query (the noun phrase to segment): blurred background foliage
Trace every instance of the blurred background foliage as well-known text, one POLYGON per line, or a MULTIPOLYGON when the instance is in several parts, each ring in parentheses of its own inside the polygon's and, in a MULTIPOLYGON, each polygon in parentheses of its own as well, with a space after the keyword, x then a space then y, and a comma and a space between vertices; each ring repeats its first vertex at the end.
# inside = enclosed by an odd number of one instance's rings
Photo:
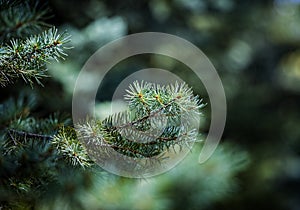
MULTIPOLYGON (((68 179, 61 179, 61 185, 49 190, 51 196, 38 202, 37 209, 257 209, 300 209, 300 96, 300 0, 153 0, 145 1, 73 0, 67 1, 49 0, 48 4, 53 15, 47 21, 72 35, 72 49, 64 62, 49 64, 49 71, 52 77, 44 81, 45 88, 36 86, 31 92, 36 93, 39 102, 35 112, 41 117, 58 110, 71 113, 71 105, 72 93, 78 73, 89 57, 99 48, 110 41, 128 34, 149 31, 170 33, 186 39, 199 47, 211 61, 216 68, 222 80, 226 93, 228 109, 226 126, 222 142, 210 160, 202 165, 196 164, 200 146, 196 145, 193 152, 181 164, 169 172, 149 180, 131 180, 113 176, 94 168, 77 175, 72 174, 72 170, 66 170, 68 179), (56 190, 65 186, 64 190, 56 190)), ((186 66, 164 56, 142 55, 126 59, 112 69, 101 84, 97 98, 97 109, 104 114, 109 105, 106 101, 110 100, 115 89, 124 78, 134 72, 143 68, 156 67, 170 70, 188 83, 209 105, 203 110, 205 118, 201 128, 204 140, 209 126, 210 107, 206 91, 202 84, 186 66)), ((22 84, 17 83, 14 88, 6 87, 1 90, 1 98, 18 93, 22 84)))

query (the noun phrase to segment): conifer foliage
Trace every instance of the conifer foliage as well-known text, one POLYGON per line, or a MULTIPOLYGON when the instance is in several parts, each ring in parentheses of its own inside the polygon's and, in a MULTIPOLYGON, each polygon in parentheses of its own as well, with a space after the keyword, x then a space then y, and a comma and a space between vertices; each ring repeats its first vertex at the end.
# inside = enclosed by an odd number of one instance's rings
MULTIPOLYGON (((19 98, 11 98, 0 105, 1 122, 0 185, 1 192, 0 201, 4 207, 29 206, 46 191, 47 186, 60 180, 61 170, 68 167, 80 169, 90 168, 95 163, 89 158, 86 148, 77 137, 75 130, 70 123, 70 119, 56 113, 46 118, 37 118, 30 114, 35 105, 35 97, 31 94, 20 94, 19 98)), ((101 151, 108 146, 116 151, 129 157, 137 158, 154 157, 177 144, 181 146, 195 141, 197 130, 189 128, 187 119, 199 116, 200 100, 192 95, 192 90, 185 84, 178 84, 167 86, 160 86, 149 83, 136 82, 128 88, 126 98, 129 103, 128 111, 116 114, 96 123, 88 122, 78 125, 81 136, 90 137, 91 125, 99 138, 102 147, 96 153, 102 155, 101 151)), ((29 3, 11 2, 13 6, 7 7, 5 2, 0 2, 3 4, 0 17, 3 24, 1 30, 0 85, 5 86, 11 85, 16 79, 21 78, 28 84, 32 86, 36 83, 41 84, 41 78, 47 77, 46 63, 54 60, 58 62, 66 56, 65 50, 70 37, 67 33, 59 33, 55 27, 42 31, 44 26, 48 25, 42 22, 47 12, 38 12, 36 4, 31 11, 29 3), (25 10, 18 14, 20 8, 25 10)))
POLYGON ((29 83, 32 85, 34 81, 41 84, 40 79, 47 76, 45 72, 46 72, 46 63, 53 59, 57 60, 67 55, 64 51, 64 46, 69 40, 69 36, 64 33, 60 34, 59 35, 57 29, 52 28, 39 35, 32 36, 24 40, 16 39, 12 39, 9 44, 5 44, 1 48, 0 69, 1 73, 0 78, 0 84, 3 86, 13 81, 14 77, 15 78, 21 77, 24 81, 29 83))
MULTIPOLYGON (((53 136, 59 133, 65 126, 70 125, 70 119, 61 115, 56 113, 46 118, 42 118, 34 117, 31 112, 37 104, 35 95, 30 93, 21 92, 18 96, 11 97, 0 105, 0 208, 9 209, 24 209, 31 208, 34 204, 46 190, 50 183, 57 182, 58 178, 61 174, 60 170, 69 166, 76 167, 77 165, 81 166, 83 161, 88 162, 85 158, 77 162, 78 158, 73 155, 73 159, 68 158, 70 154, 81 148, 78 141, 74 142, 74 130, 69 126, 68 131, 69 136, 62 142, 57 142, 53 141, 53 136), (69 147, 69 153, 61 152, 61 147, 69 147)), ((0 1, 0 86, 9 86, 19 78, 22 78, 25 82, 33 87, 34 83, 41 84, 40 78, 47 77, 45 64, 54 60, 58 61, 66 56, 65 50, 70 37, 67 33, 59 33, 55 27, 50 28, 44 21, 48 13, 48 9, 40 6, 32 1, 0 1)))
MULTIPOLYGON (((102 121, 85 123, 78 126, 79 133, 82 137, 83 141, 87 143, 88 147, 95 151, 95 145, 98 150, 102 151, 99 155, 107 155, 106 159, 110 157, 110 152, 106 152, 106 148, 111 148, 127 156, 137 158, 152 158, 161 154, 168 149, 172 148, 176 145, 184 147, 186 146, 191 147, 192 143, 197 140, 197 121, 200 117, 200 109, 203 105, 197 96, 193 95, 192 89, 185 84, 171 84, 166 86, 162 86, 151 83, 136 81, 130 85, 125 96, 128 103, 128 110, 110 116, 102 121)), ((101 159, 105 157, 96 157, 101 159)))
POLYGON ((0 81, 0 85, 3 86, 13 82, 17 78, 21 77, 26 82, 32 85, 34 81, 41 84, 40 79, 46 76, 46 63, 52 60, 57 60, 66 56, 64 50, 70 39, 69 35, 65 33, 59 33, 55 27, 45 30, 51 26, 43 21, 48 18, 48 8, 39 6, 39 4, 28 1, 0 1, 0 81))
MULTIPOLYGON (((112 158, 110 151, 114 151, 124 156, 135 160, 146 159, 158 159, 163 161, 170 150, 186 148, 190 151, 192 144, 198 140, 198 123, 200 110, 203 106, 201 101, 186 84, 171 84, 167 86, 161 86, 156 84, 136 81, 128 87, 126 98, 129 107, 126 111, 114 114, 104 119, 88 119, 73 126, 70 116, 57 113, 53 113, 47 117, 41 117, 34 113, 37 106, 37 95, 33 92, 19 91, 19 96, 10 96, 7 100, 0 103, 0 209, 141 209, 139 202, 144 199, 136 199, 139 191, 132 193, 137 182, 123 182, 122 178, 109 175, 97 166, 96 162, 112 158), (115 187, 125 195, 126 199, 116 195, 110 190, 115 187), (121 208, 116 208, 109 203, 105 196, 110 197, 121 208), (115 186, 108 183, 114 182, 115 186)), ((46 64, 50 62, 58 62, 67 56, 66 52, 69 48, 70 36, 65 32, 61 32, 44 21, 50 16, 48 8, 32 1, 6 0, 0 0, 0 84, 1 88, 13 87, 13 83, 19 79, 34 88, 35 84, 42 85, 42 78, 48 77, 46 64)), ((212 166, 207 166, 210 170, 202 170, 198 169, 197 173, 181 172, 190 175, 192 180, 204 179, 211 170, 218 169, 223 170, 226 161, 232 162, 221 176, 213 176, 212 181, 193 184, 188 190, 196 189, 206 202, 214 200, 216 196, 201 192, 215 186, 214 182, 226 183, 220 196, 225 196, 231 187, 231 179, 235 173, 242 169, 242 164, 232 159, 245 160, 245 156, 230 156, 224 159, 225 153, 220 150, 219 158, 215 159, 212 166)), ((144 191, 156 199, 155 193, 170 189, 181 197, 180 191, 172 189, 182 176, 172 175, 167 178, 158 179, 156 188, 151 187, 144 191), (167 179, 171 183, 165 184, 167 179)), ((164 198, 162 202, 153 200, 153 208, 150 206, 146 209, 155 209, 159 204, 172 203, 172 196, 164 198)))

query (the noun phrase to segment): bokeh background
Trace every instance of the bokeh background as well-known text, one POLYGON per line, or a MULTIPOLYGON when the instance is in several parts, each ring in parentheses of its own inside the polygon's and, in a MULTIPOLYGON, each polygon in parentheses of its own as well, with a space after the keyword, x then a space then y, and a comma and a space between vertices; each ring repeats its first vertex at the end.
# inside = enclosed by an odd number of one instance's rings
MULTIPOLYGON (((48 4, 53 15, 47 21, 59 27, 60 31, 67 30, 72 36, 71 44, 74 48, 68 51, 69 56, 64 62, 49 64, 49 72, 53 78, 45 80, 45 88, 35 86, 34 90, 40 98, 39 114, 43 115, 57 111, 71 113, 72 93, 77 76, 83 65, 96 50, 108 42, 128 34, 149 31, 170 33, 188 40, 200 48, 212 62, 221 77, 226 94, 228 109, 226 126, 221 144, 209 161, 201 165, 196 162, 202 143, 197 144, 190 155, 177 167, 165 174, 146 180, 125 179, 98 170, 77 175, 69 171, 68 180, 62 181, 61 189, 51 189, 52 199, 38 204, 40 209, 200 209, 282 209, 300 210, 300 46, 300 1, 296 0, 153 0, 146 1, 120 0, 111 1, 105 0, 69 1, 49 0, 48 4)), ((109 102, 116 87, 125 77, 138 70, 151 67, 167 69, 185 80, 208 104, 203 110, 204 119, 201 127, 202 139, 205 139, 210 121, 210 106, 206 91, 202 84, 186 66, 167 57, 149 54, 129 58, 116 65, 105 78, 97 96, 97 111, 100 115, 110 108, 109 102)))

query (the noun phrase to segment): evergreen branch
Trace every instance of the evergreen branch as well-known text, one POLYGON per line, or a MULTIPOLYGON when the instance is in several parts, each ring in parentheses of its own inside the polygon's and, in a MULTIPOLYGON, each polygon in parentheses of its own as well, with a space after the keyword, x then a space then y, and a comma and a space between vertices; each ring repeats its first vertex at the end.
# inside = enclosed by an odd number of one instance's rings
POLYGON ((48 18, 47 15, 50 9, 46 8, 38 8, 38 1, 33 5, 31 5, 27 2, 20 3, 12 1, 8 1, 8 3, 4 3, 3 8, 1 4, 0 19, 0 41, 4 42, 12 38, 19 38, 33 34, 40 33, 44 27, 49 27, 51 26, 43 21, 48 18))
POLYGON ((16 142, 14 136, 14 135, 18 135, 23 137, 24 138, 35 138, 47 140, 50 140, 54 137, 50 135, 37 134, 35 133, 26 132, 13 129, 8 129, 8 132, 10 136, 16 145, 16 142))
POLYGON ((56 149, 58 153, 58 155, 60 155, 69 163, 75 166, 80 166, 84 168, 89 166, 91 165, 91 161, 88 156, 85 148, 77 138, 74 128, 70 127, 62 127, 58 133, 58 134, 54 136, 52 143, 52 144, 56 149))
POLYGON ((44 119, 36 119, 32 117, 23 117, 26 119, 19 118, 12 120, 8 128, 2 130, 0 137, 0 140, 2 140, 2 145, 5 149, 5 154, 10 154, 17 151, 22 148, 30 147, 34 144, 40 145, 46 145, 50 143, 54 136, 59 130, 63 125, 68 125, 68 120, 61 117, 57 114, 44 119))
MULTIPOLYGON (((197 129, 193 124, 193 118, 189 119, 190 115, 194 118, 199 118, 200 114, 199 110, 203 105, 197 96, 193 96, 192 90, 185 84, 178 84, 166 86, 162 86, 141 81, 141 83, 135 82, 130 86, 124 98, 128 100, 129 106, 129 110, 124 112, 118 113, 108 117, 102 121, 93 121, 77 125, 80 137, 90 150, 94 153, 105 150, 108 146, 125 155, 132 157, 145 157, 152 158, 161 154, 166 150, 175 145, 184 146, 196 141, 197 139, 197 129)), ((108 155, 104 158, 110 158, 106 151, 102 153, 108 155)))
POLYGON ((10 82, 12 82, 11 79, 21 77, 26 82, 32 85, 34 80, 39 84, 41 84, 40 80, 42 77, 46 77, 46 63, 53 59, 57 61, 61 58, 63 59, 66 55, 64 51, 65 47, 65 44, 69 42, 70 38, 66 33, 59 34, 57 29, 53 28, 40 35, 32 36, 25 40, 12 40, 10 45, 5 46, 0 48, 0 84, 3 86, 10 82))
POLYGON ((27 117, 24 119, 20 118, 12 120, 8 129, 19 131, 22 131, 26 133, 34 133, 44 135, 55 135, 58 131, 63 125, 67 125, 70 121, 63 116, 61 118, 58 113, 56 113, 46 118, 42 119, 38 119, 33 117, 27 117))

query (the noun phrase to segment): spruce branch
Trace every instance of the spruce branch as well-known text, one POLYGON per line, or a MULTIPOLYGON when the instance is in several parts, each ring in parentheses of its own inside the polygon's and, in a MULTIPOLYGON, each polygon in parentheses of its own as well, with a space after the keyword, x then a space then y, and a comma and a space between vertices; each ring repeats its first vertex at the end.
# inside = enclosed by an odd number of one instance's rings
MULTIPOLYGON (((34 207, 33 203, 37 200, 48 190, 49 186, 53 184, 57 185, 61 179, 61 170, 68 168, 78 172, 83 167, 90 166, 89 160, 80 142, 74 136, 74 132, 69 125, 70 119, 60 115, 54 114, 47 118, 38 118, 31 115, 31 110, 36 104, 35 95, 30 93, 29 97, 22 93, 17 99, 10 98, 0 105, 0 208, 15 209, 29 209, 34 207)), ((14 82, 15 79, 21 78, 32 86, 34 82, 41 84, 40 79, 47 76, 46 71, 46 64, 53 60, 58 61, 66 56, 65 50, 70 37, 67 33, 59 33, 55 27, 41 33, 49 25, 44 22, 48 15, 48 8, 39 6, 38 1, 0 0, 0 85, 4 86, 14 82)))
POLYGON ((91 165, 91 161, 87 153, 85 148, 82 144, 77 138, 76 133, 74 128, 70 127, 62 127, 58 133, 58 134, 53 137, 52 144, 56 149, 59 156, 60 155, 69 163, 74 166, 80 166, 84 168, 87 167, 91 165))
POLYGON ((12 82, 12 78, 13 79, 20 77, 27 83, 32 85, 35 80, 39 84, 41 84, 40 79, 47 76, 46 71, 46 63, 53 59, 57 61, 60 59, 64 59, 64 57, 68 55, 63 51, 66 49, 65 44, 70 41, 70 36, 65 33, 58 33, 57 28, 52 28, 39 35, 32 36, 26 40, 22 40, 16 39, 12 40, 10 44, 0 47, 0 85, 4 86, 8 83, 12 82))
POLYGON ((25 154, 25 151, 36 149, 40 157, 39 160, 42 160, 50 155, 56 161, 63 160, 66 164, 74 167, 79 166, 84 168, 91 165, 91 162, 83 146, 76 136, 74 129, 70 126, 71 122, 68 116, 57 113, 55 113, 47 118, 37 118, 30 116, 31 109, 35 104, 35 99, 34 95, 25 95, 23 92, 15 101, 11 98, 0 105, 0 118, 1 122, 0 139, 0 158, 2 154, 7 158, 12 157, 16 160, 20 154, 25 154))
POLYGON ((68 126, 67 120, 60 119, 57 115, 44 119, 37 119, 30 117, 23 119, 18 119, 11 123, 10 128, 7 129, 5 134, 0 139, 1 147, 4 148, 3 154, 6 156, 15 156, 30 148, 39 148, 40 156, 46 158, 50 155, 54 155, 55 161, 63 160, 68 164, 72 166, 79 166, 84 168, 90 166, 92 162, 89 158, 85 149, 81 142, 77 139, 75 131, 71 126, 68 126))
POLYGON ((192 89, 185 84, 177 84, 165 86, 156 85, 152 83, 142 82, 140 83, 136 81, 128 89, 125 98, 128 102, 129 106, 128 110, 120 113, 115 114, 103 120, 88 120, 88 122, 81 123, 77 125, 79 137, 97 158, 109 158, 110 154, 108 149, 112 148, 116 151, 126 156, 137 158, 155 158, 177 145, 181 146, 188 146, 193 142, 197 141, 197 135, 198 129, 194 122, 200 119, 200 109, 203 105, 197 96, 194 96, 192 89))
POLYGON ((37 119, 33 117, 26 117, 23 119, 20 117, 12 120, 8 128, 5 129, 1 137, 3 145, 2 145, 5 149, 5 154, 18 153, 19 149, 31 147, 36 144, 38 146, 45 146, 49 144, 53 138, 53 137, 63 125, 68 123, 68 120, 60 117, 58 114, 55 114, 44 119, 37 119))

